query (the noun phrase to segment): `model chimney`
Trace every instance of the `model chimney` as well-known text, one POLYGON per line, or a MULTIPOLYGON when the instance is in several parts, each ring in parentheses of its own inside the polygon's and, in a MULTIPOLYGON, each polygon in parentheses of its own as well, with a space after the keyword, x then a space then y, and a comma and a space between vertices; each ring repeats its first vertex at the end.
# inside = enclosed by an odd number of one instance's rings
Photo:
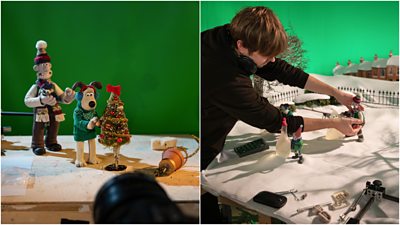
POLYGON ((374 56, 374 61, 378 61, 378 55, 376 53, 374 56))

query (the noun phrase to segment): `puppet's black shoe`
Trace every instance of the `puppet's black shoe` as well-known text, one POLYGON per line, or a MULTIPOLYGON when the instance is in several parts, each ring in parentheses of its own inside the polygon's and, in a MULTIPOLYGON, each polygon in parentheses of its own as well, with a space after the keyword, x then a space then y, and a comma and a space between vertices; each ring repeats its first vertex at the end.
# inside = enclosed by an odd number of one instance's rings
POLYGON ((298 162, 300 164, 302 164, 304 162, 304 158, 301 156, 300 155, 298 162))
POLYGON ((50 145, 46 147, 48 149, 46 150, 53 151, 58 151, 62 150, 62 146, 59 144, 54 144, 50 145))
POLYGON ((363 142, 364 140, 364 139, 363 135, 362 135, 358 137, 357 142, 363 142))
POLYGON ((43 148, 39 147, 35 147, 33 148, 32 149, 34 154, 37 155, 44 155, 46 152, 47 151, 43 148))

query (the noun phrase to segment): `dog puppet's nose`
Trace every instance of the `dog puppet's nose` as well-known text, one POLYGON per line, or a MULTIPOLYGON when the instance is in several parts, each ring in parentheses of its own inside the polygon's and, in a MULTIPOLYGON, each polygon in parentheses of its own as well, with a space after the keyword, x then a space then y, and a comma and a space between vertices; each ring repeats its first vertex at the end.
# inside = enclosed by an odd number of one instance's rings
POLYGON ((92 101, 90 101, 89 104, 90 107, 93 108, 96 106, 96 102, 92 101))

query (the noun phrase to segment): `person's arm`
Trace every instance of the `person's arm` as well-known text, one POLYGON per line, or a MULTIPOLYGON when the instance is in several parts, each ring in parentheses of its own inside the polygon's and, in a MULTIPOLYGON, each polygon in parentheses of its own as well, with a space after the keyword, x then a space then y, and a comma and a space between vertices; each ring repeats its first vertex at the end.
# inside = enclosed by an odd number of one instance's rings
MULTIPOLYGON (((220 88, 219 91, 215 92, 211 101, 216 106, 223 110, 235 118, 255 127, 265 129, 271 133, 278 133, 281 127, 282 117, 279 109, 270 104, 267 99, 263 98, 256 93, 252 87, 251 82, 248 78, 243 78, 239 76, 235 79, 240 79, 240 81, 230 84, 220 88)), ((350 136, 357 134, 360 129, 360 126, 352 127, 352 125, 357 125, 362 124, 361 120, 353 118, 318 119, 312 118, 304 118, 300 116, 287 117, 288 129, 288 133, 294 133, 303 123, 303 132, 329 128, 335 128, 344 134, 350 136)))
MULTIPOLYGON (((252 86, 251 81, 248 77, 240 76, 234 77, 237 81, 219 88, 219 90, 215 92, 210 100, 213 104, 235 118, 255 127, 262 129, 266 129, 268 132, 275 133, 280 131, 282 120, 282 116, 279 109, 270 104, 266 98, 264 98, 257 94, 252 86)), ((295 132, 303 123, 303 118, 299 116, 292 116, 287 119, 288 127, 288 132, 291 133, 295 132)))
POLYGON ((302 70, 291 65, 285 61, 278 58, 276 58, 276 61, 272 63, 272 62, 257 70, 256 74, 265 79, 270 81, 277 80, 282 83, 292 86, 296 86, 302 88, 315 92, 329 95, 335 97, 338 101, 340 103, 351 109, 351 103, 352 105, 354 95, 341 91, 329 85, 322 82, 306 73, 302 70))
POLYGON ((307 118, 303 118, 304 120, 304 127, 303 132, 318 130, 328 128, 334 128, 338 130, 345 135, 349 136, 353 136, 357 134, 361 128, 362 120, 353 118, 337 118, 325 119, 307 118))
POLYGON ((327 95, 335 97, 338 101, 339 102, 344 105, 349 109, 351 109, 351 103, 352 105, 354 95, 341 91, 336 88, 329 85, 323 82, 312 76, 309 76, 304 88, 311 91, 323 94, 327 94, 327 95))
MULTIPOLYGON (((344 134, 348 136, 352 136, 357 134, 361 128, 361 126, 352 126, 355 125, 361 125, 363 121, 358 119, 352 118, 346 118, 324 119, 320 119, 304 118, 304 131, 310 131, 322 129, 327 128, 335 128, 344 134)), ((341 91, 336 88, 329 85, 319 80, 312 76, 309 76, 304 88, 311 91, 319 93, 326 94, 330 96, 334 96, 340 103, 351 109, 351 103, 352 105, 354 95, 341 91)))

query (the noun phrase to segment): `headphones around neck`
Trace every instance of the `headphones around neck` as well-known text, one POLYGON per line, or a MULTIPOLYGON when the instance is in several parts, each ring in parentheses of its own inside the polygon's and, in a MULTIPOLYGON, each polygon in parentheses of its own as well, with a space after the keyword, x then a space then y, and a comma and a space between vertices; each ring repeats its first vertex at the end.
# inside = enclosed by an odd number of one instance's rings
POLYGON ((238 59, 239 67, 244 70, 246 74, 243 74, 249 76, 255 74, 257 70, 257 66, 255 62, 249 57, 244 55, 238 55, 237 57, 238 59))
POLYGON ((255 74, 257 70, 257 64, 249 57, 241 54, 237 54, 235 44, 233 39, 231 35, 229 27, 226 28, 228 34, 228 38, 231 42, 232 49, 237 59, 238 64, 239 66, 243 71, 244 72, 243 75, 249 76, 255 74))

